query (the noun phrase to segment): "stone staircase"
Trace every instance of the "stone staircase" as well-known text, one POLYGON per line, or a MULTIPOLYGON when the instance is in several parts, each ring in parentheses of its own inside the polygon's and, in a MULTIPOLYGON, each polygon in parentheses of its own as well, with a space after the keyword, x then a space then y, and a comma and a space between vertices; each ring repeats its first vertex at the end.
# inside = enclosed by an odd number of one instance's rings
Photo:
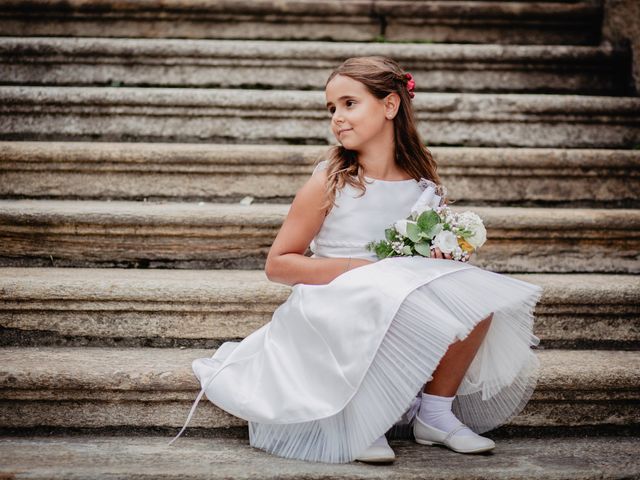
POLYGON ((50 478, 132 476, 159 478, 423 478, 427 465, 438 478, 628 478, 640 475, 636 453, 640 415, 640 253, 640 101, 631 74, 632 51, 601 38, 603 3, 598 0, 526 1, 222 1, 8 0, 0 8, 0 437, 0 478, 50 478), (278 458, 248 446, 246 423, 203 400, 183 437, 169 448, 166 444, 182 425, 200 387, 191 371, 191 360, 211 355, 223 341, 241 339, 266 323, 291 289, 268 281, 263 271, 265 257, 294 196, 331 140, 322 89, 329 70, 351 55, 389 54, 414 74, 417 84, 415 102, 420 127, 458 210, 472 209, 486 221, 489 240, 473 264, 545 287, 535 314, 542 374, 532 400, 514 420, 488 435, 499 440, 492 456, 461 456, 401 439, 391 441, 399 458, 393 466, 315 464, 278 458))

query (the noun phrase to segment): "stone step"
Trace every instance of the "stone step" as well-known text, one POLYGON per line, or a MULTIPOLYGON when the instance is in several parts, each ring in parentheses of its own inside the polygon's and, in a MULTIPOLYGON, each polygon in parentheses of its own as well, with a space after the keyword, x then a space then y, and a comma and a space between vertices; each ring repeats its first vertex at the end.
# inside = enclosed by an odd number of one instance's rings
MULTIPOLYGON (((77 142, 0 142, 0 197, 13 198, 201 200, 225 203, 239 201, 246 195, 265 202, 290 203, 296 192, 310 176, 315 159, 326 155, 327 146, 193 144, 77 142)), ((500 206, 538 206, 640 208, 640 150, 431 147, 431 151, 438 165, 438 171, 451 196, 460 205, 468 204, 500 206)))
MULTIPOLYGON (((0 140, 182 141, 199 142, 248 143, 328 144, 336 141, 329 128, 330 116, 324 105, 327 99, 321 91, 303 91, 218 89, 2 86, 0 90, 0 140)), ((419 131, 428 145, 588 148, 636 148, 640 143, 640 98, 572 95, 444 93, 419 92, 414 99, 419 131)))
MULTIPOLYGON (((0 345, 31 346, 97 346, 217 348, 224 341, 242 339, 269 322, 275 309, 286 300, 292 287, 268 281, 262 270, 178 270, 51 268, 0 268, 0 345)), ((543 287, 544 293, 536 309, 535 333, 541 340, 541 345, 548 348, 638 349, 640 345, 640 277, 633 275, 573 274, 516 274, 511 276, 543 287)))
MULTIPOLYGON (((200 386, 191 369, 191 363, 195 358, 209 357, 215 352, 207 349, 108 348, 0 347, 0 417, 3 428, 39 428, 176 427, 182 426, 200 386)), ((521 413, 508 422, 510 426, 533 428, 631 426, 640 424, 640 417, 637 405, 640 398, 640 351, 538 350, 536 354, 541 362, 540 377, 532 398, 521 413)), ((232 415, 203 399, 191 421, 190 426, 222 429, 246 425, 246 421, 232 415)))
MULTIPOLYGON (((60 266, 215 268, 262 269, 269 249, 289 209, 289 205, 257 204, 253 205, 193 203, 102 201, 26 200, 1 200, 0 205, 0 266, 60 266)), ((639 273, 640 211, 628 209, 558 209, 503 207, 463 207, 453 205, 453 212, 475 211, 484 220, 489 241, 472 258, 472 263, 487 269, 508 273, 567 273, 576 272, 639 273)))
POLYGON ((384 55, 391 56, 414 75, 417 90, 429 91, 573 93, 609 95, 633 95, 629 76, 631 60, 630 51, 605 44, 597 46, 466 44, 423 44, 217 40, 33 37, 0 37, 0 82, 9 85, 34 85, 169 86, 186 87, 308 89, 322 90, 331 71, 346 58, 355 56, 384 55))
POLYGON ((581 480, 589 479, 620 480, 640 477, 640 465, 637 461, 638 436, 593 436, 584 438, 561 436, 553 438, 501 438, 495 434, 487 433, 497 444, 493 455, 466 455, 462 463, 460 456, 447 449, 426 447, 411 440, 391 440, 390 444, 396 454, 396 460, 392 465, 378 466, 354 461, 348 464, 321 463, 281 458, 250 446, 248 438, 232 438, 216 437, 198 438, 184 437, 167 447, 169 437, 147 436, 82 435, 78 436, 53 435, 0 437, 0 453, 5 471, 19 473, 16 478, 67 480, 71 478, 151 478, 160 480, 171 479, 284 479, 333 480, 361 478, 420 480, 425 478, 425 467, 429 472, 429 477, 444 480, 502 478, 516 480, 546 480, 550 479, 581 480))
POLYGON ((509 2, 481 1, 396 1, 324 0, 311 2, 294 0, 260 1, 217 0, 204 2, 196 0, 152 0, 141 2, 109 0, 68 0, 62 1, 40 0, 4 0, 0 20, 0 30, 6 36, 150 37, 304 40, 397 41, 528 44, 595 44, 599 42, 603 11, 602 0, 535 2, 525 0, 509 2))

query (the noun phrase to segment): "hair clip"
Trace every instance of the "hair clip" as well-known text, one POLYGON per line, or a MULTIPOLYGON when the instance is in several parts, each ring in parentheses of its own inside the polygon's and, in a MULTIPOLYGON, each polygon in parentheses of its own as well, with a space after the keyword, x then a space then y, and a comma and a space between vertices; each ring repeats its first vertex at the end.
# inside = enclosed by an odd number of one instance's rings
POLYGON ((408 80, 407 85, 407 89, 411 98, 414 98, 415 94, 414 95, 415 83, 411 74, 412 73, 406 73, 405 76, 408 80))

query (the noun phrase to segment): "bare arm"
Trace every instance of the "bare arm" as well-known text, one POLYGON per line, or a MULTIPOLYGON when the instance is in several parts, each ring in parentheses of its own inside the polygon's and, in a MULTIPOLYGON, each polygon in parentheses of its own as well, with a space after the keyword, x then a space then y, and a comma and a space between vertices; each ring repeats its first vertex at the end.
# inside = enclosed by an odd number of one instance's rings
POLYGON ((347 270, 374 262, 363 259, 333 258, 306 258, 304 254, 311 241, 320 229, 325 217, 325 212, 322 208, 325 198, 324 187, 326 180, 326 171, 318 170, 311 177, 297 192, 289 211, 274 241, 268 254, 265 266, 265 275, 272 281, 289 285, 294 285, 298 283, 311 284, 326 284, 347 270))

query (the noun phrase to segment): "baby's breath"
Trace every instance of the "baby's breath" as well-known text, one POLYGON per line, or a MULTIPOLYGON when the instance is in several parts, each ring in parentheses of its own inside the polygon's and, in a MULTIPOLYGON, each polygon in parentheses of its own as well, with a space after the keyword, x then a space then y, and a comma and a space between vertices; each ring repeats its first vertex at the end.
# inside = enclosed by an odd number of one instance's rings
POLYGON ((437 207, 418 210, 413 209, 410 216, 397 222, 385 231, 387 239, 376 242, 371 242, 366 246, 370 250, 375 251, 379 258, 385 258, 391 256, 431 256, 431 252, 434 246, 439 246, 444 253, 449 253, 454 260, 467 261, 473 252, 481 246, 486 238, 486 231, 480 217, 469 211, 458 214, 453 213, 445 204, 437 207), (430 210, 438 214, 434 220, 433 215, 430 210), (464 250, 471 247, 471 251, 464 250), (419 221, 422 212, 423 216, 419 221))

